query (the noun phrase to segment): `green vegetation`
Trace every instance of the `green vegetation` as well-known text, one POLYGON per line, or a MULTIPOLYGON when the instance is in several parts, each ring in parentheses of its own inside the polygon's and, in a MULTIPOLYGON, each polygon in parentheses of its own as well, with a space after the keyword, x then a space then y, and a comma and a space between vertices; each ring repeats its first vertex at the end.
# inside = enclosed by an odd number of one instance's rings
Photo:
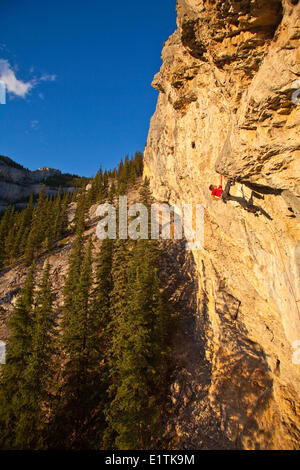
MULTIPOLYGON (((0 248, 2 266, 8 266, 20 260, 30 268, 9 324, 11 335, 7 351, 7 364, 0 369, 0 449, 163 449, 163 419, 169 382, 168 358, 169 350, 169 318, 168 303, 161 293, 159 276, 160 248, 156 240, 104 240, 97 251, 92 237, 85 238, 89 207, 93 204, 114 199, 135 185, 142 172, 142 156, 138 152, 132 160, 127 158, 113 171, 99 171, 87 191, 84 186, 81 191, 72 197, 76 202, 76 212, 72 226, 68 226, 67 211, 71 196, 58 194, 55 198, 46 198, 44 187, 34 208, 31 198, 26 209, 17 214, 12 207, 6 211, 0 223, 0 248), (52 289, 50 280, 51 268, 47 261, 41 274, 36 273, 35 261, 65 239, 66 234, 74 235, 63 292, 64 302, 62 311, 54 311, 52 289)), ((151 193, 146 179, 140 192, 140 200, 148 207, 151 203, 151 193)))
POLYGON ((22 261, 25 265, 29 266, 36 257, 43 251, 51 249, 54 245, 56 241, 65 236, 68 230, 67 213, 67 208, 72 197, 71 193, 61 196, 60 190, 56 197, 45 197, 45 187, 44 185, 34 208, 32 196, 29 200, 26 209, 17 212, 13 207, 9 207, 3 215, 0 221, 0 269, 5 267, 12 266, 16 263, 22 261))
POLYGON ((0 413, 0 443, 2 448, 15 448, 16 442, 16 433, 21 414, 22 406, 23 384, 25 372, 31 351, 32 345, 32 333, 33 325, 32 316, 35 266, 33 264, 30 269, 23 289, 19 297, 8 325, 11 332, 9 348, 7 348, 6 361, 6 366, 1 368, 2 375, 1 376, 0 399, 1 406, 0 413))
POLYGON ((72 187, 79 188, 83 186, 88 184, 90 180, 90 178, 84 177, 79 177, 78 175, 65 173, 61 173, 61 174, 54 175, 46 179, 44 182, 47 186, 52 187, 72 187))
POLYGON ((1 378, 0 396, 1 400, 0 415, 0 447, 6 449, 42 449, 44 445, 44 430, 46 425, 47 413, 51 400, 50 388, 53 384, 54 368, 53 359, 55 351, 55 325, 52 304, 53 299, 49 277, 51 265, 47 262, 43 273, 41 283, 34 293, 34 283, 35 264, 30 269, 26 281, 9 323, 9 327, 12 332, 7 350, 7 362, 3 370, 1 378))

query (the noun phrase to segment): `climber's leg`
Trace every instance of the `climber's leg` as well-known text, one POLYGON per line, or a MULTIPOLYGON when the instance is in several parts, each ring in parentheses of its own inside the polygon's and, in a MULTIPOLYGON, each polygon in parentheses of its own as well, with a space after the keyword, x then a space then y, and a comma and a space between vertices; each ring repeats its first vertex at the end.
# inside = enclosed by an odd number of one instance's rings
POLYGON ((232 183, 232 181, 233 180, 229 179, 223 192, 222 193, 221 197, 223 201, 224 202, 225 202, 231 198, 230 194, 229 194, 232 183))
POLYGON ((248 204, 252 206, 254 203, 253 199, 254 195, 254 192, 252 191, 250 198, 248 202, 248 204))

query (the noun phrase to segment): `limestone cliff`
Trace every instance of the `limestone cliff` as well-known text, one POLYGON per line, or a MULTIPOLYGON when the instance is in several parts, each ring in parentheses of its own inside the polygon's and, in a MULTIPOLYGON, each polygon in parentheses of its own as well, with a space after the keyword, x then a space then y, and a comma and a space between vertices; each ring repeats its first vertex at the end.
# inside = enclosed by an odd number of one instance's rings
POLYGON ((178 448, 300 449, 300 368, 295 342, 300 340, 300 189, 300 106, 294 98, 300 77, 300 2, 293 0, 216 0, 177 0, 178 28, 165 44, 162 55, 163 64, 152 85, 160 91, 156 111, 152 119, 145 154, 145 175, 149 177, 154 195, 158 201, 173 203, 199 203, 205 206, 205 240, 203 249, 192 252, 192 261, 179 264, 178 269, 188 269, 195 287, 190 290, 190 307, 182 317, 183 327, 177 338, 177 369, 171 389, 172 408, 168 420, 169 432, 178 448), (235 200, 225 203, 211 200, 209 184, 219 184, 220 175, 236 179, 232 190, 235 200), (246 211, 252 194, 256 213, 246 211))
MULTIPOLYGON (((0 156, 0 211, 5 210, 9 204, 14 203, 19 200, 28 198, 31 195, 38 195, 42 188, 43 184, 47 184, 49 179, 63 176, 59 170, 44 167, 34 171, 26 169, 9 158, 0 156)), ((47 186, 46 193, 49 196, 57 194, 58 190, 58 187, 47 186)), ((74 192, 74 187, 65 187, 61 189, 64 192, 74 192)), ((21 207, 23 204, 19 204, 21 207)))

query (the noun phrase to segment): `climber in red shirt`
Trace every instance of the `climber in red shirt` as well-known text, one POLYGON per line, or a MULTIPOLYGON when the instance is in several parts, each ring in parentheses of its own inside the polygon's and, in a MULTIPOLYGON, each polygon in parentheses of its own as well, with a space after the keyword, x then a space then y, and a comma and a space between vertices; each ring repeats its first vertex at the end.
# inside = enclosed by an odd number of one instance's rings
POLYGON ((215 185, 210 185, 209 189, 211 190, 211 194, 213 199, 217 199, 219 200, 223 192, 222 185, 218 185, 220 186, 218 187, 215 185))
POLYGON ((225 204, 228 199, 231 197, 229 193, 231 185, 232 185, 232 181, 230 178, 227 183, 224 191, 221 184, 218 188, 216 185, 210 185, 209 188, 211 192, 212 199, 216 200, 220 200, 221 199, 225 204))

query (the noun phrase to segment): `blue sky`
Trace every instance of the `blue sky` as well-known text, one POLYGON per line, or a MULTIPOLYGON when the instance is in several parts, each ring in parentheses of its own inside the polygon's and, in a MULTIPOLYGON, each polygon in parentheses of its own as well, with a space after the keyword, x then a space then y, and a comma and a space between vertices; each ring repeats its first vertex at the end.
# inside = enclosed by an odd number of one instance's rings
POLYGON ((88 176, 95 174, 99 167, 112 168, 127 154, 132 154, 137 150, 144 151, 151 117, 155 110, 158 92, 151 87, 151 82, 161 65, 161 52, 163 43, 176 28, 175 0, 130 1, 118 0, 107 2, 96 0, 75 1, 65 0, 42 2, 38 0, 2 0, 0 6, 1 25, 0 44, 0 79, 5 83, 8 90, 6 104, 0 106, 0 154, 8 156, 30 169, 48 166, 67 172, 88 176))

